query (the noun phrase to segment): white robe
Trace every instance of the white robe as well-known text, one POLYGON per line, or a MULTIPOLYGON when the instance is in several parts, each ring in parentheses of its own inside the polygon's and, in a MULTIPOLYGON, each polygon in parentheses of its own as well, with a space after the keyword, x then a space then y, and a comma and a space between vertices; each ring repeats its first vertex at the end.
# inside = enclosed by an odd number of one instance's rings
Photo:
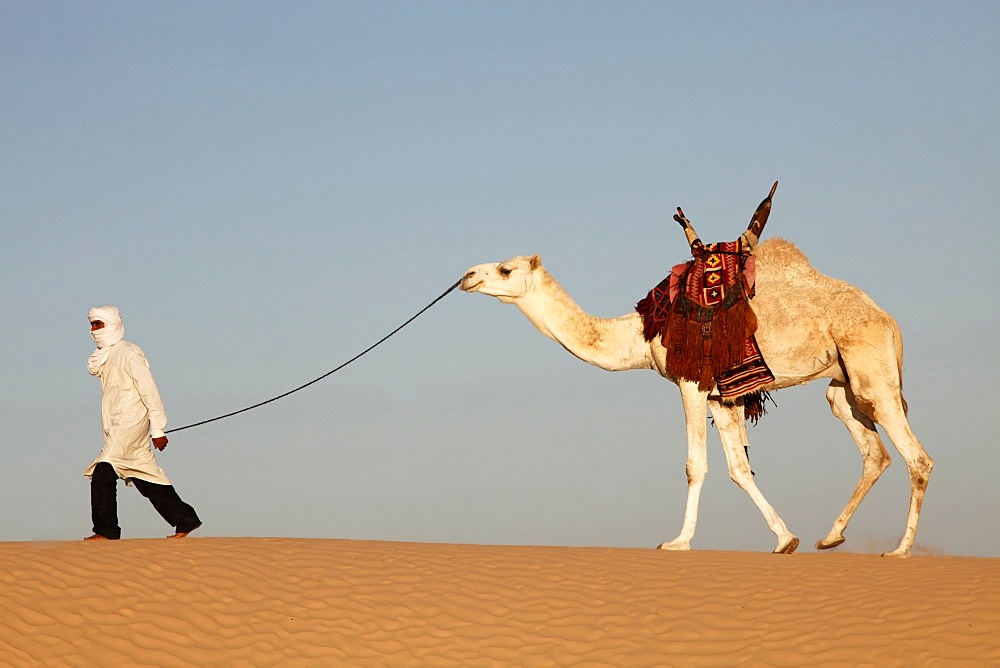
POLYGON ((102 421, 104 436, 104 445, 99 455, 82 473, 89 478, 99 462, 109 462, 121 479, 137 478, 159 484, 170 485, 170 481, 156 462, 150 439, 163 436, 166 420, 161 400, 147 361, 141 349, 128 341, 122 340, 110 346, 108 358, 98 373, 102 390, 102 421))

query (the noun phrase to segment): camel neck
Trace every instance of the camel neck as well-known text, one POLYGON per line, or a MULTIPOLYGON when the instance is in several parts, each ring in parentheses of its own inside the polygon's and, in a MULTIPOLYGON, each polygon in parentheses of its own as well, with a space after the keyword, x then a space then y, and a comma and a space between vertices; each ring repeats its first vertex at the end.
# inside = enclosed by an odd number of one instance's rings
POLYGON ((608 370, 620 370, 628 368, 652 368, 648 345, 643 341, 638 316, 634 313, 617 318, 601 318, 588 313, 578 306, 566 290, 543 268, 539 268, 530 291, 517 302, 519 308, 538 330, 558 343, 581 360, 608 370))

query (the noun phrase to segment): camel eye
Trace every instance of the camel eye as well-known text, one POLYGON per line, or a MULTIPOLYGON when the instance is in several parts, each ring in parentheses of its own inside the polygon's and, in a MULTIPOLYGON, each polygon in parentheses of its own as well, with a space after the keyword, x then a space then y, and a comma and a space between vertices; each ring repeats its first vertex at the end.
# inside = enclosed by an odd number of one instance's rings
POLYGON ((512 271, 510 267, 504 266, 498 267, 498 270, 500 275, 504 278, 508 278, 512 271))

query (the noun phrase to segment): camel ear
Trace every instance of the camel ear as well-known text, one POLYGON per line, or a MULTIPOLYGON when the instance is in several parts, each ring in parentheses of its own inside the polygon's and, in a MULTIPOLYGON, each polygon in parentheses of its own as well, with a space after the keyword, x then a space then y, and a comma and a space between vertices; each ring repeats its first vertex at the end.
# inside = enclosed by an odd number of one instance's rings
POLYGON ((541 260, 539 254, 534 254, 530 259, 530 270, 534 271, 541 266, 541 260))

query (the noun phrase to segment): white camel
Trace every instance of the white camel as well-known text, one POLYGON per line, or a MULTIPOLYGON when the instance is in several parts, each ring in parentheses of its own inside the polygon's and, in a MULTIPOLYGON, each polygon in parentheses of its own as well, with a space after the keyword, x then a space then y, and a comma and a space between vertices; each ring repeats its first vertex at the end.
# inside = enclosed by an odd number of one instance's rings
MULTIPOLYGON (((834 415, 844 423, 862 454, 863 469, 860 481, 828 535, 815 545, 822 550, 844 543, 844 532, 859 504, 891 461, 877 432, 876 423, 882 426, 908 467, 911 491, 906 527, 898 547, 884 556, 907 557, 914 542, 920 511, 933 462, 912 431, 906 417, 906 405, 901 393, 902 338, 896 321, 861 290, 845 282, 819 273, 793 243, 775 237, 756 246, 756 295, 751 305, 758 318, 757 343, 776 380, 764 388, 771 391, 823 378, 831 379, 826 395, 834 415)), ((745 449, 748 445, 742 400, 724 404, 716 391, 699 391, 697 382, 675 379, 666 370, 666 353, 658 336, 649 342, 644 339, 640 314, 632 312, 617 318, 600 318, 583 311, 534 256, 518 256, 504 262, 473 266, 464 276, 460 289, 496 297, 502 302, 515 304, 537 329, 583 361, 610 371, 651 368, 679 386, 684 409, 688 444, 687 470, 688 492, 682 527, 676 539, 659 545, 660 549, 689 550, 695 533, 700 493, 707 473, 706 423, 709 409, 720 434, 732 480, 750 495, 777 538, 775 553, 793 553, 799 543, 754 483, 745 449)))

